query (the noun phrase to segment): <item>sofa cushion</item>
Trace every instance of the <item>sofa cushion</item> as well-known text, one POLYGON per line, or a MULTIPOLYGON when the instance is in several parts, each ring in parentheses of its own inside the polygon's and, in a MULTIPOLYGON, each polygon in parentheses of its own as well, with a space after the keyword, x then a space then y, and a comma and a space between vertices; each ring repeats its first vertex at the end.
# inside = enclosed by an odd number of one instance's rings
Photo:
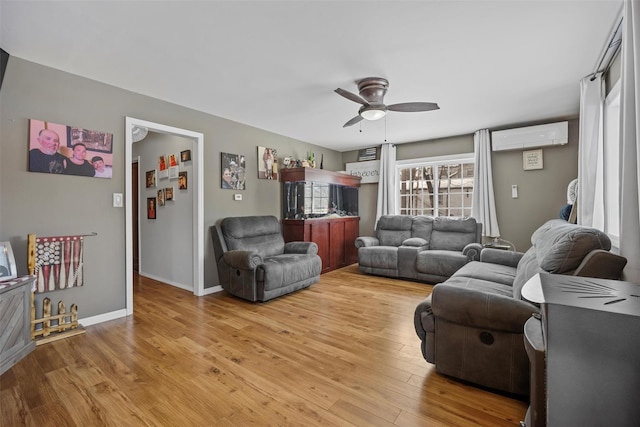
POLYGON ((531 247, 523 256, 518 264, 516 272, 516 276, 513 283, 513 297, 517 299, 522 299, 521 292, 522 288, 527 281, 536 274, 543 271, 538 264, 535 247, 531 247))
POLYGON ((417 238, 421 238, 425 240, 428 244, 431 238, 432 231, 434 218, 430 216, 420 215, 415 217, 414 215, 411 230, 411 236, 417 238))
POLYGON ((531 236, 536 250, 537 261, 542 269, 550 273, 561 274, 572 272, 578 267, 587 254, 596 249, 610 250, 611 242, 608 236, 601 231, 594 228, 579 226, 560 220, 550 220, 531 236))
POLYGON ((382 217, 378 220, 377 227, 377 235, 380 246, 401 246, 403 241, 411 237, 412 217, 404 215, 387 215, 382 217))
POLYGON ((398 248, 390 246, 376 246, 372 247, 363 247, 358 249, 358 259, 359 265, 367 267, 374 267, 384 269, 397 269, 398 265, 398 248))
POLYGON ((303 281, 311 277, 315 277, 319 276, 322 268, 320 257, 303 254, 282 254, 265 259, 263 264, 257 268, 257 280, 264 280, 264 290, 267 291, 303 281))
POLYGON ((408 239, 403 242, 402 243, 403 246, 420 247, 428 245, 428 241, 422 238, 417 237, 413 237, 408 239))
POLYGON ((275 216, 247 216, 245 217, 231 217, 225 218, 221 221, 220 225, 228 250, 239 250, 250 251, 258 254, 264 258, 284 253, 284 240, 281 233, 280 223, 275 216))
POLYGON ((421 273, 448 277, 455 273, 459 269, 467 263, 467 257, 460 252, 447 251, 443 250, 428 250, 418 253, 416 260, 416 270, 421 273))
POLYGON ((445 282, 434 287, 432 295, 432 309, 436 319, 436 329, 440 318, 461 325, 472 325, 476 328, 485 328, 490 330, 516 332, 522 333, 522 326, 532 313, 537 311, 533 305, 524 301, 517 301, 513 299, 510 286, 484 280, 462 277, 452 277, 445 282))
POLYGON ((431 234, 430 249, 461 251, 467 244, 476 242, 477 226, 474 218, 463 218, 435 217, 433 223, 433 230, 431 234))
POLYGON ((471 278, 493 282, 499 283, 505 285, 512 286, 516 275, 516 268, 510 266, 483 262, 473 261, 466 264, 455 273, 452 277, 462 277, 471 278))

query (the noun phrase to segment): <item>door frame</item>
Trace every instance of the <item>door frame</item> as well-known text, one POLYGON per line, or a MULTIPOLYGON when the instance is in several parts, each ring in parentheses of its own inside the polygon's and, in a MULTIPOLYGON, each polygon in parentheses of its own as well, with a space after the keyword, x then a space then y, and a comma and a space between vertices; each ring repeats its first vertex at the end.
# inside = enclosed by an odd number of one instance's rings
POLYGON ((190 185, 194 184, 193 213, 193 240, 194 244, 193 253, 193 276, 194 280, 193 289, 194 296, 204 296, 204 190, 203 186, 204 176, 203 170, 204 146, 204 135, 201 133, 125 116, 125 212, 125 239, 126 309, 126 315, 133 315, 133 248, 132 221, 131 204, 140 202, 132 200, 132 159, 133 130, 137 127, 145 128, 150 131, 178 136, 192 139, 194 143, 192 157, 195 179, 190 179, 190 185))

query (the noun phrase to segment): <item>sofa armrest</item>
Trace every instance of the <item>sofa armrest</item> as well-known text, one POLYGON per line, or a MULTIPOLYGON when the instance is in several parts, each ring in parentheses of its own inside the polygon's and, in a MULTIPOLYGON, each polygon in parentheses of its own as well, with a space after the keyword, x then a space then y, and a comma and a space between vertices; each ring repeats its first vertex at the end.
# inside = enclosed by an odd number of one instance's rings
POLYGON ((379 246, 379 239, 375 237, 365 236, 360 236, 362 237, 358 237, 355 241, 355 245, 357 248, 364 247, 375 246, 379 246))
POLYGON ((258 254, 254 252, 245 251, 239 250, 231 250, 233 251, 228 251, 223 254, 223 259, 230 267, 245 270, 252 270, 259 266, 259 265, 263 264, 263 258, 258 254))
POLYGON ((465 246, 462 251, 463 255, 466 255, 467 259, 468 262, 475 261, 479 261, 480 259, 480 254, 482 250, 483 249, 481 244, 479 243, 470 243, 465 246))
POLYGON ((433 312, 431 306, 431 295, 424 300, 420 303, 417 306, 414 313, 414 327, 417 334, 419 338, 423 341, 425 340, 427 332, 434 332, 433 323, 433 318, 432 320, 433 312))
POLYGON ((490 248, 483 248, 480 254, 480 261, 495 264, 499 264, 516 268, 518 264, 524 253, 490 248))
POLYGON ((604 250, 592 250, 583 260, 573 275, 580 276, 616 280, 620 279, 622 271, 627 263, 627 259, 623 257, 604 250))
POLYGON ((284 253, 290 253, 303 254, 316 255, 318 252, 318 245, 314 242, 286 242, 284 249, 284 253))
POLYGON ((523 333, 524 323, 531 317, 532 313, 538 313, 539 309, 531 303, 508 296, 492 293, 479 289, 449 285, 445 282, 434 287, 432 294, 432 302, 431 307, 436 320, 440 318, 450 322, 479 329, 502 331, 514 333, 523 333))

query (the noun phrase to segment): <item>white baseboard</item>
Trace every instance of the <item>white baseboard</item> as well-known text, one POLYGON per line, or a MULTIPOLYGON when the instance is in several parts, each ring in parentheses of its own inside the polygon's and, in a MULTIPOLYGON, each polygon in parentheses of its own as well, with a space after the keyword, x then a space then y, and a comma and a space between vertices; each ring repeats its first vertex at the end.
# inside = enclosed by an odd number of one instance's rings
POLYGON ((80 323, 84 326, 88 326, 104 322, 121 318, 127 316, 126 309, 119 310, 90 317, 86 318, 78 319, 79 323, 80 323))
MULTIPOLYGON (((78 319, 79 323, 85 326, 89 326, 104 322, 121 318, 127 316, 125 308, 119 310, 85 318, 78 319)), ((205 288, 203 295, 207 295, 217 293, 223 291, 222 287, 219 285, 214 287, 205 288)), ((192 291, 192 289, 183 288, 180 284, 174 284, 168 283, 174 286, 187 290, 192 291)), ((162 279, 157 279, 153 277, 144 275, 147 277, 167 283, 162 279)))
POLYGON ((219 285, 203 289, 203 295, 207 295, 216 293, 224 291, 223 290, 223 288, 219 285))
POLYGON ((165 278, 152 275, 147 273, 141 272, 139 272, 139 275, 148 278, 179 288, 185 290, 192 292, 194 291, 193 286, 171 281, 165 278))

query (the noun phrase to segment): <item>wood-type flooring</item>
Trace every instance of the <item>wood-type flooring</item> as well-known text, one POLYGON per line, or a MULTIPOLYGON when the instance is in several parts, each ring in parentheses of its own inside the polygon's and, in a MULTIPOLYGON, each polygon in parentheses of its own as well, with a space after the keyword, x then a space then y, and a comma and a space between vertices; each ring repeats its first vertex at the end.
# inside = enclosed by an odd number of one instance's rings
POLYGON ((134 315, 86 327, 87 333, 40 346, 0 377, 0 426, 32 426, 278 426, 516 426, 524 417, 527 403, 442 376, 423 359, 413 324, 413 310, 431 291, 431 285, 364 275, 354 265, 322 275, 321 281, 307 289, 264 303, 249 303, 222 292, 204 297, 149 279, 137 277, 134 288, 134 315))

